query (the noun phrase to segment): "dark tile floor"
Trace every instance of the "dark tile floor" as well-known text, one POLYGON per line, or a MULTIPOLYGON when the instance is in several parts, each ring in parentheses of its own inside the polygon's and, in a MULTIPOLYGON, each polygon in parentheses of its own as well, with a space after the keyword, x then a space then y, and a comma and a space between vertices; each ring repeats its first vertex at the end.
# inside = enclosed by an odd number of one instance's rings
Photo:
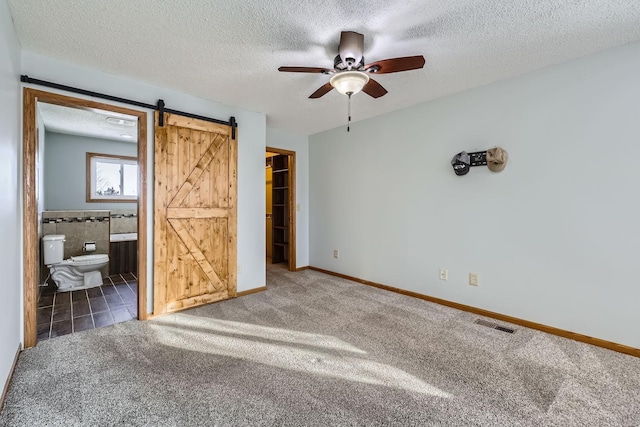
POLYGON ((43 288, 38 302, 37 319, 38 340, 40 341, 76 332, 102 327, 137 318, 137 277, 131 273, 125 273, 104 278, 102 286, 83 290, 64 292, 55 292, 55 285, 43 288))

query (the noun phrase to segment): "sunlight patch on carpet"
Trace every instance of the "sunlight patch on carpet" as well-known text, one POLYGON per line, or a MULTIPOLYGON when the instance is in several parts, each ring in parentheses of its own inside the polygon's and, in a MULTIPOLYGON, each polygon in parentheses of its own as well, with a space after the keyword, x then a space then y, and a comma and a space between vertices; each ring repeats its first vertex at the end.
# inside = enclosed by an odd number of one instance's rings
POLYGON ((306 345, 361 354, 366 354, 366 352, 350 344, 335 337, 326 335, 309 333, 292 330, 262 326, 246 323, 195 316, 184 314, 176 314, 170 317, 160 318, 153 321, 167 326, 205 329, 212 332, 232 334, 290 343, 306 345))
POLYGON ((290 370, 351 381, 396 388, 408 391, 450 399, 452 395, 398 368, 368 359, 347 356, 338 352, 336 348, 328 347, 327 343, 342 343, 349 348, 355 348, 336 338, 300 332, 208 318, 181 315, 170 318, 154 320, 152 326, 160 343, 169 346, 186 350, 237 358, 253 362, 290 370), (258 340, 252 340, 251 337, 280 341, 283 343, 269 343, 258 340), (299 344, 318 346, 318 350, 312 350, 294 345, 299 344))

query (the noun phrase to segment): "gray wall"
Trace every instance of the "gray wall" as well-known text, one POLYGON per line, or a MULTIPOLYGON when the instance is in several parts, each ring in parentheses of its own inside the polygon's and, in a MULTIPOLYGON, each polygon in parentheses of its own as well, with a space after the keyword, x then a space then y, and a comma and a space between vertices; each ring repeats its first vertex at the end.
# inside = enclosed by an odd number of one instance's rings
POLYGON ((636 42, 514 78, 353 124, 349 134, 344 127, 310 136, 310 261, 313 266, 631 346, 640 349, 638 265, 640 226, 639 169, 634 163, 640 156, 639 84, 640 68, 640 43, 636 42), (485 167, 473 167, 466 176, 455 176, 449 162, 457 151, 480 151, 498 145, 508 150, 510 157, 506 170, 494 174, 485 167), (479 273, 479 287, 468 285, 468 273, 479 273), (439 268, 448 268, 449 281, 439 280, 439 268), (333 259, 333 249, 339 249, 341 258, 333 259))
POLYGON ((0 233, 2 240, 0 247, 0 272, 2 272, 2 295, 0 299, 0 390, 4 389, 22 335, 21 300, 22 265, 21 260, 21 245, 22 223, 20 210, 21 200, 21 175, 19 166, 21 157, 20 124, 21 111, 19 75, 21 70, 20 47, 6 0, 0 0, 0 92, 1 96, 0 109, 0 184, 3 188, 0 192, 0 233))
POLYGON ((86 152, 105 154, 111 154, 137 157, 137 144, 110 140, 56 133, 47 131, 45 136, 44 187, 45 210, 94 210, 135 209, 137 203, 86 203, 86 152))

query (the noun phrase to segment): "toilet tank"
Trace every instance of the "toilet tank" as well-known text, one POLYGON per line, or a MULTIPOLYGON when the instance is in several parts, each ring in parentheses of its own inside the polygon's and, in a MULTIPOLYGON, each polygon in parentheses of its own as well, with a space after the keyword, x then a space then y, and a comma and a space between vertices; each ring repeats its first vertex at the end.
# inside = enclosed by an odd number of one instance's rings
POLYGON ((47 265, 56 264, 62 262, 64 258, 64 249, 65 235, 45 235, 43 238, 43 242, 44 264, 47 265))

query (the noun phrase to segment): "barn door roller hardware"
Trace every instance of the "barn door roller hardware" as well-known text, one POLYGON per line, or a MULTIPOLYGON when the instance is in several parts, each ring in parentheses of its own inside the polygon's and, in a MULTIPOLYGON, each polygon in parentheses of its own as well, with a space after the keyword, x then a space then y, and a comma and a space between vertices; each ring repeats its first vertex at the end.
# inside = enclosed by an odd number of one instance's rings
POLYGON ((231 116, 230 119, 230 125, 232 129, 232 132, 231 139, 236 139, 236 132, 237 124, 234 116, 231 116))
POLYGON ((22 82, 51 88, 93 97, 126 104, 132 105, 137 107, 159 111, 159 125, 164 127, 164 112, 202 120, 219 124, 232 126, 232 138, 235 139, 237 123, 233 116, 227 121, 212 118, 182 111, 165 108, 165 104, 162 99, 158 100, 157 105, 150 104, 128 99, 91 91, 61 84, 32 78, 27 75, 22 75, 20 80, 22 82))
POLYGON ((159 124, 158 122, 159 127, 164 127, 164 123, 165 105, 164 101, 160 98, 157 103, 158 118, 159 124))

